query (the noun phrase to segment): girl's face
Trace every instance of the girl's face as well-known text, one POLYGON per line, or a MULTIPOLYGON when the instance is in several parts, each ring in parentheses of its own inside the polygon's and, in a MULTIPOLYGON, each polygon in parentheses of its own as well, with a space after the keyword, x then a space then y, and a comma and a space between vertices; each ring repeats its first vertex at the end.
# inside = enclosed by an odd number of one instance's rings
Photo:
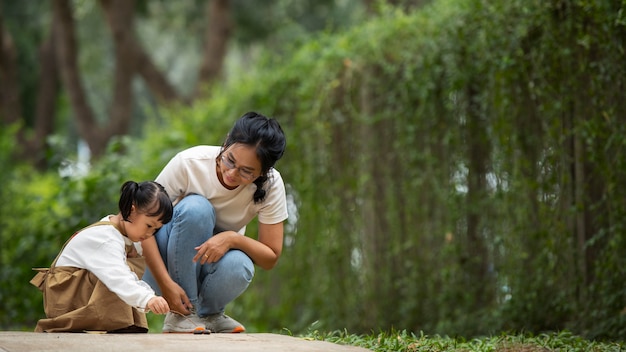
POLYGON ((129 218, 129 222, 124 222, 124 227, 128 238, 134 242, 140 242, 154 235, 158 229, 160 229, 163 225, 158 216, 148 216, 143 213, 138 212, 133 205, 129 218))
POLYGON ((261 163, 257 157, 255 148, 253 147, 237 143, 235 143, 223 152, 217 161, 217 176, 223 186, 229 189, 233 189, 241 185, 248 185, 261 175, 261 163))

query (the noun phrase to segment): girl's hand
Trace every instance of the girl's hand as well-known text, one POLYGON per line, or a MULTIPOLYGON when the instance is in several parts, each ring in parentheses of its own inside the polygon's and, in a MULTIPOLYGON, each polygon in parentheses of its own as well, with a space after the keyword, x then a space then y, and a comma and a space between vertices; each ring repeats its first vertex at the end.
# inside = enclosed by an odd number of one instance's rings
POLYGON ((127 258, 136 258, 141 257, 138 253, 138 252, 135 246, 133 245, 130 250, 127 254, 127 258))
POLYGON ((218 262, 230 248, 229 239, 234 235, 239 235, 232 231, 227 231, 216 234, 199 246, 195 247, 197 253, 192 260, 201 264, 218 262))
POLYGON ((150 299, 147 304, 147 308, 151 311, 156 314, 164 314, 170 311, 167 301, 162 297, 157 296, 150 299))

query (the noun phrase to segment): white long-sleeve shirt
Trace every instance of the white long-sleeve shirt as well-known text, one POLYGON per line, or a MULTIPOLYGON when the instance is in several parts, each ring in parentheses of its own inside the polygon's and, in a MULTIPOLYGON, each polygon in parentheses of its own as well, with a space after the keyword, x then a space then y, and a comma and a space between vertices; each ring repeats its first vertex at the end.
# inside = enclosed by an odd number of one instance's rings
MULTIPOLYGON (((91 272, 110 290, 126 303, 131 306, 139 308, 146 308, 148 301, 156 295, 149 285, 138 278, 136 274, 132 272, 126 262, 126 254, 125 245, 135 245, 131 240, 124 236, 112 225, 99 225, 84 229, 77 234, 69 241, 56 262, 57 267, 66 266, 83 268, 91 272)), ((109 221, 109 216, 105 216, 101 221, 109 221)))

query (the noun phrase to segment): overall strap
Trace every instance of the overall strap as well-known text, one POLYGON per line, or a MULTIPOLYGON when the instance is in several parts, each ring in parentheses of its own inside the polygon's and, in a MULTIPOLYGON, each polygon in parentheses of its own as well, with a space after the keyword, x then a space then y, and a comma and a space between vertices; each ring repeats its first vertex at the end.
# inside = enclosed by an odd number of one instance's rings
POLYGON ((111 225, 117 228, 112 222, 108 221, 99 221, 97 222, 89 225, 74 233, 65 243, 62 247, 57 256, 52 263, 50 267, 51 269, 55 267, 57 261, 64 249, 71 239, 72 239, 79 233, 88 228, 101 225, 111 225))

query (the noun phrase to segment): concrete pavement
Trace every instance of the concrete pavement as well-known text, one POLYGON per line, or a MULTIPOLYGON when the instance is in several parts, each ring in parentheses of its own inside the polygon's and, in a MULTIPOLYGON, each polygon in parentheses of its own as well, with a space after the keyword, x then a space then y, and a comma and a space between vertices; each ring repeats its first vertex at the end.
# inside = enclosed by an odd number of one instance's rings
POLYGON ((262 351, 283 352, 312 351, 363 352, 370 351, 364 348, 336 344, 324 341, 314 341, 301 338, 277 334, 263 333, 217 334, 204 335, 182 334, 102 334, 80 333, 41 333, 14 331, 2 331, 0 335, 0 352, 70 351, 83 351, 96 352, 113 351, 117 352, 128 351, 138 352, 143 351, 156 351, 163 352, 174 351, 179 352, 190 351, 194 352, 205 351, 235 351, 258 352, 262 351))

